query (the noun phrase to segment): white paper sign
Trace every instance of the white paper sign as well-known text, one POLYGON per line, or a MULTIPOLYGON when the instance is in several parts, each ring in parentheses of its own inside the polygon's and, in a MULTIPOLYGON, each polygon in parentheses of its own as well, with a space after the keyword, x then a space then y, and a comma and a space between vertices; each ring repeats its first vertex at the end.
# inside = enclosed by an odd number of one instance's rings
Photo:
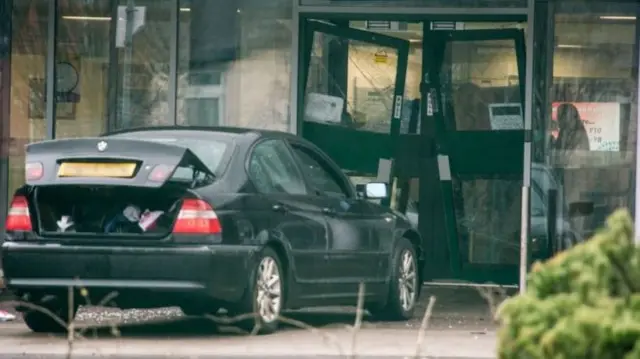
POLYGON ((494 130, 521 130, 524 128, 524 124, 521 105, 518 103, 501 103, 497 104, 490 104, 489 106, 491 129, 494 130))
POLYGON ((339 123, 341 122, 344 105, 344 99, 339 97, 316 93, 308 93, 306 103, 304 114, 305 121, 319 122, 324 123, 339 123))

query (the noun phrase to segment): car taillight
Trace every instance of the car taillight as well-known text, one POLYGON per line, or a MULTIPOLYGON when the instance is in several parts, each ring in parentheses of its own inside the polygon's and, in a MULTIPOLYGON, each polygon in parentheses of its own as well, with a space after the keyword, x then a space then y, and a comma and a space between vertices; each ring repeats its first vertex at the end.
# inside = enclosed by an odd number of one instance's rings
POLYGON ((26 180, 38 180, 42 178, 44 173, 44 171, 42 163, 38 162, 30 162, 25 164, 25 172, 26 180))
POLYGON ((163 182, 169 178, 174 169, 174 167, 166 165, 156 165, 150 173, 148 178, 150 181, 159 182, 163 182))
POLYGON ((11 203, 9 208, 5 226, 7 231, 32 231, 32 227, 28 204, 26 197, 21 195, 16 195, 13 199, 11 203))
POLYGON ((216 214, 210 205, 204 201, 199 199, 185 199, 183 202, 173 229, 173 233, 186 234, 217 234, 221 233, 221 224, 216 214))

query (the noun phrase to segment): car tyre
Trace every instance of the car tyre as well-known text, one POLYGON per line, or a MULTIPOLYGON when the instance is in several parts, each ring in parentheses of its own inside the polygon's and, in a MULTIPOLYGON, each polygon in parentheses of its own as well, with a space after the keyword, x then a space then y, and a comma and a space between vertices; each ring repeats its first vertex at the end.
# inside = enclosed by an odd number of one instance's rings
POLYGON ((285 283, 285 278, 282 265, 278 255, 272 248, 266 247, 261 252, 256 261, 250 273, 250 279, 248 288, 243 299, 238 307, 230 312, 230 316, 252 315, 249 319, 239 321, 238 325, 241 329, 258 334, 269 334, 274 332, 278 329, 279 323, 279 318, 283 308, 284 303, 285 283))
POLYGON ((405 238, 401 238, 397 244, 392 257, 390 273, 389 291, 387 301, 380 306, 375 306, 368 308, 371 315, 378 320, 395 321, 402 321, 412 319, 420 292, 419 271, 416 252, 411 242, 405 238))
POLYGON ((63 333, 67 332, 70 321, 74 319, 79 307, 78 305, 74 305, 73 311, 70 319, 69 317, 68 303, 64 300, 60 299, 56 297, 50 300, 32 303, 34 305, 40 307, 49 311, 62 321, 61 323, 48 314, 41 311, 29 308, 25 308, 22 312, 23 319, 28 328, 35 333, 63 333))

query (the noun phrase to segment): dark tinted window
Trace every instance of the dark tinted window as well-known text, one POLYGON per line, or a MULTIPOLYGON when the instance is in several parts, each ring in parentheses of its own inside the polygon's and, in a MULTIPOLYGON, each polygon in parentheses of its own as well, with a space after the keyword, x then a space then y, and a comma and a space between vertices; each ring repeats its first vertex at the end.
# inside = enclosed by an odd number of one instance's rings
POLYGON ((301 147, 294 147, 294 153, 301 163, 303 170, 307 175, 314 189, 322 192, 330 196, 347 197, 347 193, 343 189, 338 179, 338 175, 334 173, 330 170, 329 166, 311 152, 301 147))
POLYGON ((295 160, 291 154, 285 143, 279 140, 267 140, 257 145, 251 154, 249 168, 249 175, 257 189, 262 193, 307 194, 303 177, 297 167, 295 160))

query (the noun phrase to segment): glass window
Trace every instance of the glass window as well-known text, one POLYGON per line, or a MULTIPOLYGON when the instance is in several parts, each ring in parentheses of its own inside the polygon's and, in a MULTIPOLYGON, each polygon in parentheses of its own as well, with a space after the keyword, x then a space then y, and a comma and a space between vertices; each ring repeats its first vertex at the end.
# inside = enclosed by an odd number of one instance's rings
MULTIPOLYGON (((173 117, 169 112, 169 78, 171 39, 176 27, 171 22, 172 8, 176 6, 175 0, 119 0, 117 8, 117 23, 112 44, 117 52, 117 64, 112 64, 111 71, 116 80, 108 86, 117 88, 117 97, 115 122, 111 124, 111 129, 119 129, 158 125, 169 125, 174 123, 173 117)), ((96 45, 104 43, 98 41, 96 45)))
POLYGON ((46 138, 46 114, 44 96, 44 81, 46 77, 47 30, 48 24, 48 0, 25 0, 13 2, 11 45, 11 88, 9 104, 10 117, 6 119, 9 123, 9 181, 8 190, 11 197, 16 189, 24 184, 24 167, 25 155, 24 146, 29 143, 41 140, 46 138))
POLYGON ((545 217, 546 213, 546 206, 540 192, 541 190, 536 186, 532 186, 531 193, 531 216, 536 217, 545 217))
POLYGON ((291 19, 292 13, 292 0, 248 0, 241 3, 234 1, 180 0, 180 25, 179 38, 177 123, 188 125, 218 125, 273 129, 287 131, 289 124, 289 110, 291 71, 290 67, 292 35, 291 19))
POLYGON ((294 147, 294 152, 296 156, 301 163, 303 169, 315 190, 319 191, 331 196, 342 197, 347 197, 346 193, 336 179, 337 175, 327 168, 329 166, 323 165, 322 161, 317 159, 306 150, 299 147, 294 147))
POLYGON ((257 189, 262 193, 281 193, 301 195, 306 194, 306 187, 303 178, 298 169, 294 158, 291 154, 285 143, 279 140, 267 140, 257 145, 252 152, 250 160, 249 175, 257 189))
MULTIPOLYGON (((55 138, 95 136, 105 131, 108 106, 108 73, 110 54, 109 38, 112 27, 117 25, 111 20, 112 0, 97 0, 90 2, 82 0, 68 0, 59 2, 56 47, 56 115, 55 138)), ((44 82, 38 85, 44 90, 44 82)))
POLYGON ((619 207, 632 207, 634 192, 637 89, 636 85, 637 53, 637 20, 635 16, 637 4, 623 1, 595 2, 582 0, 559 3, 552 7, 544 2, 536 2, 536 19, 542 19, 536 32, 537 37, 534 62, 535 74, 540 80, 534 79, 534 115, 533 119, 534 139, 534 165, 540 165, 550 169, 559 186, 560 199, 567 207, 576 202, 591 202, 594 206, 593 213, 565 218, 570 223, 571 231, 587 238, 604 223, 605 217, 619 207))

